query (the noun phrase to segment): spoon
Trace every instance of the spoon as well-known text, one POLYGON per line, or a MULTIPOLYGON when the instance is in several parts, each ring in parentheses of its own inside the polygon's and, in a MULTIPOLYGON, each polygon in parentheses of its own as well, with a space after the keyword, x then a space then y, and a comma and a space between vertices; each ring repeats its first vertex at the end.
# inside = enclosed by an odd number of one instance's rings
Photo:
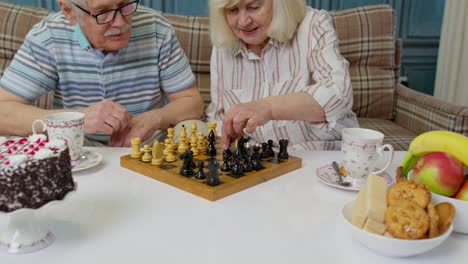
POLYGON ((339 167, 337 163, 338 162, 333 161, 332 164, 332 166, 337 174, 338 174, 339 180, 335 181, 340 185, 345 186, 350 186, 351 184, 352 183, 343 181, 342 176, 340 172, 339 167))

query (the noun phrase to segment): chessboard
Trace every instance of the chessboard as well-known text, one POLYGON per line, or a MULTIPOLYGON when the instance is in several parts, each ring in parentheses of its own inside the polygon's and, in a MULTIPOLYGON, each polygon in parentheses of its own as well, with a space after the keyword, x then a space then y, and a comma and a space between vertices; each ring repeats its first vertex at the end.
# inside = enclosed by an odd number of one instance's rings
MULTIPOLYGON (((150 162, 143 162, 141 158, 132 158, 131 154, 120 157, 120 165, 125 168, 188 192, 211 201, 217 200, 280 176, 302 167, 302 160, 297 157, 289 155, 287 159, 278 159, 278 152, 272 152, 270 156, 262 158, 262 168, 248 172, 244 172, 243 176, 233 175, 233 172, 220 170, 224 162, 223 153, 220 144, 216 144, 216 156, 211 156, 204 154, 193 156, 193 169, 195 173, 198 169, 195 164, 203 163, 203 173, 208 175, 212 169, 209 164, 216 160, 219 165, 216 169, 218 178, 218 182, 216 186, 210 186, 207 178, 201 179, 196 179, 195 174, 188 176, 181 175, 181 169, 184 165, 184 160, 181 159, 181 155, 177 153, 175 162, 163 162, 159 165, 154 165, 150 162)), ((158 143, 162 146, 165 144, 158 143)))

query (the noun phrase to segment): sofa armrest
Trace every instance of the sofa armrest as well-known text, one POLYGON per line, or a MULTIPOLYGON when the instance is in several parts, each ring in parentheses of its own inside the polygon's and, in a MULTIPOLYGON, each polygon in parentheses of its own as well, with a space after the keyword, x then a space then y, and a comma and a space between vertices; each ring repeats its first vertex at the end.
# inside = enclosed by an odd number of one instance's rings
POLYGON ((396 89, 395 110, 395 123, 402 127, 403 127, 416 134, 418 134, 432 130, 447 130, 463 134, 463 135, 468 136, 468 107, 461 106, 445 102, 432 96, 413 90, 403 85, 399 84, 396 89))

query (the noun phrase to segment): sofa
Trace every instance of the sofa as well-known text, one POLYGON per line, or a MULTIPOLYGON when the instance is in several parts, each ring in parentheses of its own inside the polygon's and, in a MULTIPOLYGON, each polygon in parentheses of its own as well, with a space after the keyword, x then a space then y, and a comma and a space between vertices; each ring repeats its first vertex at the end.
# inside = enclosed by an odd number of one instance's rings
MULTIPOLYGON (((393 145, 396 150, 407 150, 410 142, 418 134, 431 130, 451 130, 468 136, 468 107, 456 106, 439 100, 433 97, 410 89, 399 83, 399 73, 401 62, 402 41, 396 37, 396 25, 394 9, 387 5, 373 5, 331 12, 340 42, 340 51, 350 64, 349 68, 353 89, 353 111, 357 114, 360 126, 380 131, 385 135, 385 142, 393 145)), ((203 17, 164 14, 174 27, 178 38, 190 62, 193 71, 197 78, 197 84, 204 98, 205 106, 210 103, 210 65, 211 45, 209 37, 209 18, 203 17)), ((45 9, 28 7, 0 2, 0 76, 11 61, 31 27, 51 12, 45 9)), ((51 108, 53 93, 48 93, 31 104, 47 109, 51 108)))

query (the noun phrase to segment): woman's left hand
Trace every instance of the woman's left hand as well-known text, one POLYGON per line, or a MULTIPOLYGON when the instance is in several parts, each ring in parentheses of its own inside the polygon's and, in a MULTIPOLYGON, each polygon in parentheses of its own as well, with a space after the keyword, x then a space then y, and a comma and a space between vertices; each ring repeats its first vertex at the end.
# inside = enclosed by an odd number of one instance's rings
POLYGON ((266 100, 259 100, 261 101, 256 101, 234 105, 230 109, 224 116, 223 120, 221 137, 222 139, 223 149, 229 148, 229 144, 244 134, 244 128, 247 133, 252 133, 257 127, 265 124, 273 118, 272 111, 272 105, 270 101, 266 100))

